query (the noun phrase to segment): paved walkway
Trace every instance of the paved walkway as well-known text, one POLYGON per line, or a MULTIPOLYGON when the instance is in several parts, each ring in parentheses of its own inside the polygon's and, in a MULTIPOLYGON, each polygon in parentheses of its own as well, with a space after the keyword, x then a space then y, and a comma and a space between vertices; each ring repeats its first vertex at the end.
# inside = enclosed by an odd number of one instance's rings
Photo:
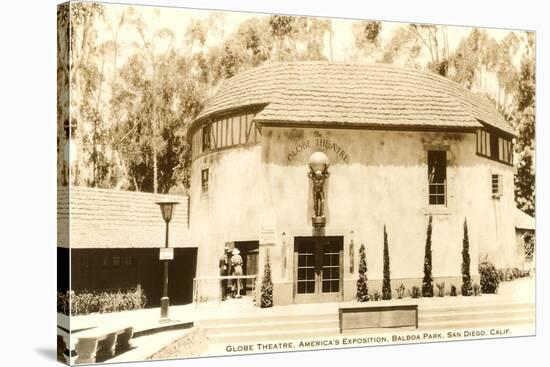
POLYGON ((165 331, 154 334, 132 339, 132 343, 133 349, 116 356, 113 358, 108 360, 109 363, 140 361, 145 360, 154 354, 163 347, 171 344, 189 333, 188 329, 183 330, 177 330, 165 331))

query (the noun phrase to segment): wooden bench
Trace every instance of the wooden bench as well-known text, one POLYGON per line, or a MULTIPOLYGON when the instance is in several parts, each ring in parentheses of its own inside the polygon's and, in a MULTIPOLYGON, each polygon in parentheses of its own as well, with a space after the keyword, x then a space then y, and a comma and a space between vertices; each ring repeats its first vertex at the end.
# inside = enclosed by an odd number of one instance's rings
POLYGON ((392 306, 375 306, 353 307, 347 307, 339 308, 339 322, 340 334, 345 330, 375 328, 418 327, 418 305, 396 305, 392 306))
POLYGON ((108 359, 113 357, 117 354, 131 349, 131 345, 130 341, 133 336, 133 327, 127 326, 120 327, 104 326, 81 332, 73 335, 77 340, 75 347, 77 355, 76 364, 85 363, 95 363, 97 358, 104 359, 108 359))

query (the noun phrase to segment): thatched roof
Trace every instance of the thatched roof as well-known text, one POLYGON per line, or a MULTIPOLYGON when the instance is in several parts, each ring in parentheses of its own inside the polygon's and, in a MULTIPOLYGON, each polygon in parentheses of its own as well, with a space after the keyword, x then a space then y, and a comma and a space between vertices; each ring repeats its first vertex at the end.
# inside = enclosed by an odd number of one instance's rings
POLYGON ((315 62, 294 62, 269 64, 244 72, 226 80, 196 119, 194 126, 218 114, 249 106, 260 107, 254 121, 263 124, 293 124, 361 126, 417 128, 478 128, 484 123, 509 134, 515 134, 514 130, 491 103, 450 80, 434 74, 385 64, 364 65, 315 62))
POLYGON ((515 225, 516 229, 533 230, 534 232, 535 228, 535 218, 532 217, 519 209, 515 209, 515 225))
POLYGON ((162 218, 160 210, 156 202, 168 198, 178 201, 174 217, 170 223, 170 247, 183 247, 192 246, 188 226, 188 196, 165 195, 105 189, 86 188, 72 186, 69 193, 68 187, 59 187, 58 192, 58 246, 68 247, 69 243, 72 248, 103 248, 164 247, 165 235, 165 223, 162 218))

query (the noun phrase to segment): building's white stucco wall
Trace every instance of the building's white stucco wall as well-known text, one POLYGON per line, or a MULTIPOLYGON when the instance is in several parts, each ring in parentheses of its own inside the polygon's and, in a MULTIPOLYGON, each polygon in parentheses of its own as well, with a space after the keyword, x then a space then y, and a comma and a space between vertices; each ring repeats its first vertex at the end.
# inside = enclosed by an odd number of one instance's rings
MULTIPOLYGON (((199 248, 197 256, 197 277, 214 276, 219 275, 218 260, 223 254, 223 250, 226 242, 258 240, 259 225, 258 215, 260 200, 259 170, 260 164, 260 144, 246 147, 228 149, 204 155, 199 157, 193 161, 192 166, 190 205, 190 226, 193 239, 199 248), (201 185, 201 170, 209 168, 209 188, 207 193, 202 192, 201 185)), ((211 298, 217 294, 218 284, 214 282, 205 282, 205 294, 211 298)))
MULTIPOLYGON (((513 266, 516 260, 515 251, 513 183, 513 168, 476 155, 475 133, 459 133, 271 127, 262 127, 262 145, 226 150, 201 156, 193 162, 191 198, 191 231, 199 247, 197 276, 218 275, 217 262, 226 241, 259 240, 261 226, 266 221, 275 226, 276 244, 261 247, 259 275, 261 274, 265 248, 270 249, 274 282, 280 285, 280 292, 292 292, 294 236, 312 235, 311 217, 313 213, 312 186, 307 174, 307 162, 310 155, 317 150, 327 153, 330 163, 330 176, 325 184, 325 213, 327 220, 325 235, 344 235, 344 277, 346 281, 344 299, 354 297, 353 283, 357 276, 359 246, 363 243, 367 248, 368 278, 374 282, 382 278, 383 225, 387 226, 389 241, 392 280, 422 280, 428 214, 433 214, 432 248, 433 252, 433 275, 437 278, 461 278, 463 223, 467 217, 470 241, 471 273, 476 276, 479 256, 488 255, 497 267, 513 266), (432 149, 447 149, 448 206, 444 207, 428 206, 427 151, 432 149), (503 197, 494 200, 491 193, 491 173, 503 175, 503 197), (210 168, 209 191, 207 195, 200 192, 202 168, 210 168), (288 265, 285 272, 283 264, 282 232, 286 234, 288 265), (317 139, 324 139, 340 147, 339 151, 317 146, 317 139), (354 274, 350 273, 349 242, 354 239, 354 274)), ((282 297, 287 303, 291 294, 282 297)))

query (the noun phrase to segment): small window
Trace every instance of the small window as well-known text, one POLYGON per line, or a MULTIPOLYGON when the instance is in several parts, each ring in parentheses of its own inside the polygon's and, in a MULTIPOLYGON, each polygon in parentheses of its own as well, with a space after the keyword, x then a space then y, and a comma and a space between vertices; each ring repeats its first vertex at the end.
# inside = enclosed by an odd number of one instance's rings
POLYGON ((513 147, 511 138, 495 132, 491 133, 482 128, 477 131, 477 153, 486 157, 505 163, 512 164, 513 162, 513 147))
POLYGON ((492 134, 490 138, 490 147, 491 151, 490 153, 490 157, 495 160, 499 160, 499 147, 500 149, 499 142, 499 137, 498 137, 494 134, 492 134))
POLYGON ((485 156, 490 157, 492 149, 491 148, 491 141, 492 137, 490 133, 487 131, 483 129, 479 129, 477 133, 477 153, 482 155, 485 156))
POLYGON ((211 124, 206 124, 208 125, 203 126, 202 133, 202 151, 204 152, 210 150, 211 146, 211 124))
POLYGON ((446 170, 447 166, 446 155, 446 151, 428 151, 428 172, 429 194, 429 205, 446 205, 446 170))
POLYGON ((112 259, 112 266, 117 267, 121 265, 121 260, 120 256, 113 256, 112 259))
POLYGON ((502 179, 502 175, 498 174, 492 174, 491 184, 492 192, 492 197, 495 198, 499 198, 502 196, 503 188, 502 179))
POLYGON ((203 169, 201 172, 201 184, 202 192, 208 192, 208 188, 209 170, 207 169, 203 169))
POLYGON ((131 266, 135 265, 135 257, 130 255, 125 255, 124 258, 124 266, 131 266))

